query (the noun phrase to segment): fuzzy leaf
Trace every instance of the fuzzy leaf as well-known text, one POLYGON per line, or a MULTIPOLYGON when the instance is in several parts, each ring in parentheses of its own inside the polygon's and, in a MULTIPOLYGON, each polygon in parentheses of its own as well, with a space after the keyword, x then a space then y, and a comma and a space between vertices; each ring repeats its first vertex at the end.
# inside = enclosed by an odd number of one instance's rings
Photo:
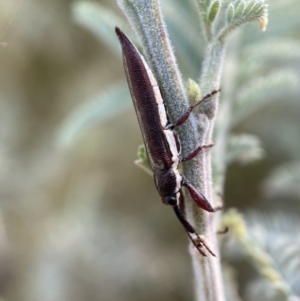
POLYGON ((233 4, 231 2, 227 9, 226 16, 227 14, 227 23, 231 23, 233 19, 235 12, 235 8, 233 4))
POLYGON ((211 5, 211 0, 199 0, 197 1, 199 9, 199 10, 205 12, 205 15, 211 5))
POLYGON ((244 13, 247 14, 251 13, 251 12, 254 8, 254 7, 256 4, 256 0, 253 0, 249 1, 247 5, 244 6, 244 13))
POLYGON ((216 18, 219 12, 220 8, 220 2, 219 0, 215 0, 217 1, 213 2, 211 6, 208 14, 208 18, 209 22, 211 22, 212 23, 216 18))
POLYGON ((120 18, 112 11, 106 8, 99 3, 84 1, 80 1, 74 3, 72 7, 72 13, 74 21, 88 29, 92 32, 99 38, 107 44, 112 49, 119 54, 119 46, 118 41, 114 34, 114 29, 116 25, 117 25, 123 28, 127 27, 126 23, 120 18))
POLYGON ((237 6, 236 7, 234 17, 236 19, 243 17, 243 13, 245 9, 245 2, 241 0, 242 1, 239 1, 237 6))
POLYGON ((254 74, 259 73, 266 68, 266 65, 271 67, 279 64, 286 65, 289 60, 299 60, 300 56, 300 42, 294 39, 286 39, 288 38, 276 39, 272 38, 256 43, 250 45, 246 47, 242 54, 241 62, 239 66, 239 75, 243 80, 247 79, 254 74))
POLYGON ((282 165, 274 169, 271 173, 266 181, 264 186, 264 190, 265 194, 269 197, 283 197, 283 198, 288 196, 298 198, 300 201, 300 161, 290 162, 282 165))
POLYGON ((233 118, 232 122, 232 126, 234 126, 256 111, 261 109, 265 106, 279 99, 280 96, 286 95, 287 91, 291 91, 296 88, 299 84, 300 79, 298 75, 295 71, 291 70, 281 70, 260 78, 257 78, 243 87, 241 87, 237 94, 237 100, 235 104, 233 118))
POLYGON ((245 134, 241 135, 231 136, 230 138, 227 155, 227 164, 234 162, 238 162, 242 164, 248 164, 261 159, 264 155, 264 151, 262 148, 259 138, 253 135, 248 135, 245 134))
POLYGON ((75 109, 65 121, 60 128, 58 132, 57 143, 58 147, 63 148, 70 146, 82 132, 83 132, 97 124, 99 124, 111 118, 127 109, 132 104, 127 85, 121 84, 113 87, 108 91, 99 93, 99 95, 93 97, 75 109))
POLYGON ((268 39, 258 43, 254 43, 250 45, 244 50, 243 55, 243 60, 241 61, 246 61, 246 65, 251 61, 255 60, 266 61, 275 60, 282 59, 280 60, 293 59, 300 59, 300 41, 293 39, 283 39, 285 38, 277 39, 272 39, 268 39))
POLYGON ((215 3, 217 2, 216 0, 212 6, 211 4, 211 0, 197 0, 198 8, 200 19, 202 25, 203 35, 208 42, 211 38, 211 28, 212 22, 215 18, 217 14, 215 9, 219 10, 220 9, 216 7, 219 5, 215 3), (213 17, 213 20, 209 19, 213 17))
POLYGON ((280 214, 265 215, 254 213, 246 217, 251 241, 256 244, 258 248, 267 253, 271 260, 269 264, 263 264, 259 261, 257 261, 256 265, 265 279, 267 279, 269 283, 269 289, 266 287, 260 289, 261 294, 270 293, 270 286, 273 291, 275 296, 283 298, 277 300, 291 300, 288 298, 293 298, 300 295, 300 259, 299 255, 300 251, 300 224, 297 216, 288 216, 280 214))
MULTIPOLYGON (((299 255, 300 249, 300 225, 297 217, 278 214, 269 215, 264 215, 256 213, 250 214, 246 217, 246 222, 242 215, 232 208, 224 214, 223 223, 231 229, 229 235, 233 236, 241 249, 239 254, 235 253, 235 258, 240 255, 244 256, 254 265, 261 276, 261 280, 267 285, 261 287, 259 291, 261 295, 255 295, 256 298, 250 300, 291 300, 288 298, 293 298, 300 294, 300 259, 299 255), (267 295, 273 295, 273 299, 268 299, 267 295), (241 236, 239 229, 243 229, 241 236), (281 299, 277 299, 280 295, 281 299)), ((253 286, 250 295, 253 297, 253 286)))
POLYGON ((146 149, 144 145, 144 144, 139 146, 137 156, 138 154, 138 158, 135 162, 136 165, 142 169, 147 173, 152 176, 153 174, 149 159, 146 149))
POLYGON ((264 0, 252 0, 248 1, 236 1, 232 3, 228 6, 227 13, 227 23, 225 27, 221 29, 218 35, 218 39, 222 40, 232 31, 242 25, 251 22, 256 21, 260 22, 260 26, 262 30, 266 30, 265 29, 267 22, 267 18, 268 14, 267 9, 267 5, 264 0), (234 9, 231 7, 234 6, 234 9))

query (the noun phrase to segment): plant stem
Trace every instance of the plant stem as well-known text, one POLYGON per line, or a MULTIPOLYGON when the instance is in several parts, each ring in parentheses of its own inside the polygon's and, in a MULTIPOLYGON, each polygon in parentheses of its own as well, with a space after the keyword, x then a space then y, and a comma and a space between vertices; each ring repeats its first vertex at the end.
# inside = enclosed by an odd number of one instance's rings
MULTIPOLYGON (((225 300, 223 289, 220 261, 216 236, 217 232, 216 225, 216 213, 207 213, 197 207, 189 199, 186 212, 188 219, 193 221, 197 231, 205 236, 210 246, 217 255, 217 257, 210 256, 205 259, 192 249, 191 252, 193 266, 195 277, 195 284, 197 300, 206 301, 221 301, 225 300)), ((218 42, 208 44, 204 61, 203 70, 200 81, 202 94, 204 95, 209 92, 220 87, 221 72, 223 64, 223 60, 225 49, 224 43, 217 41, 218 42)), ((213 197, 211 151, 209 150, 200 153, 196 160, 191 163, 197 166, 196 175, 191 171, 195 170, 192 165, 185 168, 185 173, 190 180, 196 184, 196 188, 200 191, 213 203, 213 197)), ((200 133, 199 142, 204 145, 211 143, 214 124, 214 119, 218 105, 218 95, 217 95, 207 103, 203 111, 199 115, 200 133)))

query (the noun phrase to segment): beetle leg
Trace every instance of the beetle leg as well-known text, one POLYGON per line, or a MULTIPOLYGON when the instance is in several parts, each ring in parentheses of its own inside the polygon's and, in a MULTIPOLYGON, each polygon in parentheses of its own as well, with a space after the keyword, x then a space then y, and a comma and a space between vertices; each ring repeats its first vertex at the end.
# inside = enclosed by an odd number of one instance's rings
POLYGON ((213 91, 207 94, 201 99, 188 108, 186 112, 179 118, 175 124, 171 124, 166 127, 169 129, 173 129, 176 127, 181 125, 187 120, 193 109, 199 105, 212 96, 221 91, 219 90, 221 89, 216 89, 218 90, 213 90, 213 91))
POLYGON ((188 189, 190 194, 192 198, 199 207, 209 212, 214 212, 223 208, 223 206, 221 206, 213 207, 203 194, 198 191, 183 175, 182 177, 182 186, 184 186, 188 189))
POLYGON ((183 213, 178 205, 175 205, 173 208, 175 213, 177 217, 180 221, 181 222, 185 229, 188 233, 196 233, 196 232, 193 226, 188 222, 183 213))
POLYGON ((198 235, 196 232, 195 228, 188 222, 177 204, 173 208, 175 213, 177 217, 184 227, 186 231, 188 236, 193 244, 196 248, 203 256, 207 256, 207 255, 205 251, 206 249, 211 255, 216 256, 214 252, 209 248, 203 236, 198 235))
POLYGON ((203 145, 198 147, 191 153, 187 156, 183 158, 180 158, 180 162, 188 161, 194 158, 201 150, 212 147, 213 145, 214 147, 214 143, 210 143, 212 144, 203 145))

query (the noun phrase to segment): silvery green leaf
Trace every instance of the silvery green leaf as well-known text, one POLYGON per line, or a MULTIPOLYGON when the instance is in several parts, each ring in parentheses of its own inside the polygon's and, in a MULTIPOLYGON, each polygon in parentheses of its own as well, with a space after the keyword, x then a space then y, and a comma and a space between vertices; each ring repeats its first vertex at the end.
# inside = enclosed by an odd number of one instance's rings
POLYGON ((263 109, 263 107, 279 99, 279 95, 280 96, 286 95, 287 91, 291 91, 295 90, 298 85, 300 80, 298 75, 295 71, 291 69, 285 70, 280 70, 267 75, 263 77, 256 78, 240 88, 236 96, 237 99, 235 103, 232 124, 234 126, 258 110, 263 109))
POLYGON ((112 11, 103 6, 100 3, 85 1, 74 2, 72 9, 72 13, 74 21, 88 29, 109 46, 110 48, 119 53, 119 46, 117 38, 115 37, 114 30, 115 26, 119 26, 123 28, 127 27, 126 23, 120 18, 112 11))
POLYGON ((249 77, 256 73, 258 73, 267 66, 271 66, 281 64, 285 64, 285 65, 293 60, 299 60, 300 56, 300 42, 294 39, 281 38, 281 39, 270 38, 259 42, 248 45, 243 51, 242 56, 241 63, 239 67, 239 76, 248 80, 249 77))
POLYGON ((227 9, 226 16, 227 14, 227 23, 231 23, 234 17, 235 12, 235 8, 233 4, 231 3, 230 3, 227 9))
POLYGON ((264 188, 265 194, 269 197, 294 197, 300 199, 300 164, 299 160, 294 162, 290 162, 279 166, 272 170, 268 178, 265 183, 264 188))
POLYGON ((255 0, 250 0, 252 1, 248 1, 247 5, 244 6, 244 13, 247 14, 251 13, 251 12, 254 8, 255 5, 257 5, 257 1, 255 0))
POLYGON ((135 164, 143 170, 148 174, 152 176, 153 174, 153 172, 150 163, 148 155, 145 147, 144 144, 139 146, 137 156, 138 154, 138 158, 139 159, 135 160, 135 164))
POLYGON ((247 46, 243 52, 243 59, 245 59, 247 63, 252 60, 267 61, 274 60, 278 60, 299 59, 300 55, 300 43, 298 40, 294 39, 283 38, 279 39, 274 38, 270 38, 247 46))
POLYGON ((217 1, 214 1, 211 5, 210 9, 208 13, 208 19, 212 24, 216 18, 220 10, 220 7, 221 5, 219 0, 215 0, 217 1))
POLYGON ((235 1, 229 4, 227 11, 227 22, 225 26, 221 29, 218 35, 218 39, 222 40, 231 32, 235 29, 246 23, 252 22, 254 21, 258 21, 260 26, 261 30, 264 31, 268 22, 268 16, 267 5, 264 0, 242 0, 240 1, 235 1))
MULTIPOLYGON (((246 292, 245 292, 247 300, 252 301, 287 301, 292 299, 286 298, 286 293, 282 293, 280 289, 276 289, 274 285, 274 283, 272 283, 266 279, 258 276, 247 285, 246 292)), ((278 286, 280 285, 278 282, 278 286)), ((283 290, 285 290, 284 287, 283 290)))
POLYGON ((230 137, 227 154, 227 164, 234 162, 238 162, 242 164, 248 164, 255 161, 259 160, 264 156, 264 151, 261 145, 261 142, 257 136, 246 134, 240 135, 234 135, 230 137))
POLYGON ((108 91, 102 92, 88 100, 79 106, 71 113, 58 130, 57 139, 57 143, 58 147, 63 148, 67 147, 75 141, 78 136, 95 125, 103 122, 126 110, 131 104, 128 88, 126 84, 121 84, 111 87, 108 91))
POLYGON ((250 239, 259 248, 268 254, 271 260, 269 263, 263 265, 259 258, 252 257, 257 261, 256 264, 262 275, 268 282, 268 286, 262 287, 258 290, 261 295, 269 294, 272 293, 277 299, 279 296, 284 300, 291 300, 289 299, 300 295, 300 224, 297 216, 290 216, 282 214, 267 214, 251 213, 246 218, 250 239))
MULTIPOLYGON (((297 216, 273 213, 269 213, 265 214, 253 212, 243 216, 234 209, 230 209, 225 214, 222 221, 232 230, 228 233, 237 241, 235 245, 230 244, 228 248, 235 249, 234 257, 242 257, 247 260, 254 266, 258 274, 261 283, 266 284, 262 286, 257 282, 249 286, 249 300, 293 300, 294 296, 299 296, 300 290, 300 224, 297 216)), ((231 249, 229 256, 233 254, 231 249)))
POLYGON ((219 10, 220 6, 216 1, 212 4, 211 5, 212 0, 197 0, 198 9, 201 25, 202 23, 202 28, 203 34, 206 40, 208 41, 210 40, 212 35, 211 28, 212 23, 214 20, 219 10))
POLYGON ((242 0, 236 2, 237 4, 235 8, 235 12, 234 17, 236 19, 243 17, 243 13, 245 9, 245 2, 242 0))

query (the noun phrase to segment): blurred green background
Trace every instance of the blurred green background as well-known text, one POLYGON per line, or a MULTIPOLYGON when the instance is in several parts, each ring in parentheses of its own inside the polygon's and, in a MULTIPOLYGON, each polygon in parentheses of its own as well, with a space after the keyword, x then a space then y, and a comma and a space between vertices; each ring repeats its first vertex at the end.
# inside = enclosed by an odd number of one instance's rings
MULTIPOLYGON (((74 16, 73 1, 51 0, 1 0, 0 5, 0 182, 1 187, 0 228, 0 300, 51 301, 108 300, 191 300, 193 296, 193 281, 185 234, 170 209, 162 205, 150 177, 133 164, 138 146, 142 141, 134 111, 124 84, 124 72, 119 48, 111 47, 117 42, 113 31, 109 34, 113 41, 101 38, 85 27, 74 16), (114 104, 112 92, 118 93, 114 104)), ((284 220, 300 215, 300 121, 299 85, 300 57, 300 5, 298 1, 271 0, 269 4, 270 12, 269 25, 266 33, 261 33, 255 24, 247 25, 241 34, 241 44, 246 47, 238 53, 237 61, 248 68, 241 69, 239 82, 248 82, 247 71, 253 78, 251 84, 268 73, 278 75, 262 95, 262 100, 273 99, 234 126, 235 133, 245 132, 259 136, 265 155, 263 159, 247 165, 232 164, 228 170, 224 199, 226 208, 234 206, 243 212, 256 212, 284 220)), ((195 34, 201 35, 196 12, 191 1, 162 0, 163 10, 184 78, 198 79, 201 61, 194 61, 190 41, 194 39, 189 29, 193 28, 195 34), (186 38, 186 48, 181 46, 180 31, 186 38)), ((239 294, 246 300, 251 300, 248 283, 257 276, 249 264, 241 262, 235 267, 239 280, 239 294), (246 266, 247 272, 239 273, 240 266, 246 266)), ((121 25, 126 20, 115 1, 94 1, 111 10, 120 18, 121 25)), ((292 238, 299 243, 299 223, 290 226, 296 235, 292 238)), ((200 57, 203 50, 200 37, 198 42, 200 57)), ((224 260, 233 261, 225 251, 224 260)))

